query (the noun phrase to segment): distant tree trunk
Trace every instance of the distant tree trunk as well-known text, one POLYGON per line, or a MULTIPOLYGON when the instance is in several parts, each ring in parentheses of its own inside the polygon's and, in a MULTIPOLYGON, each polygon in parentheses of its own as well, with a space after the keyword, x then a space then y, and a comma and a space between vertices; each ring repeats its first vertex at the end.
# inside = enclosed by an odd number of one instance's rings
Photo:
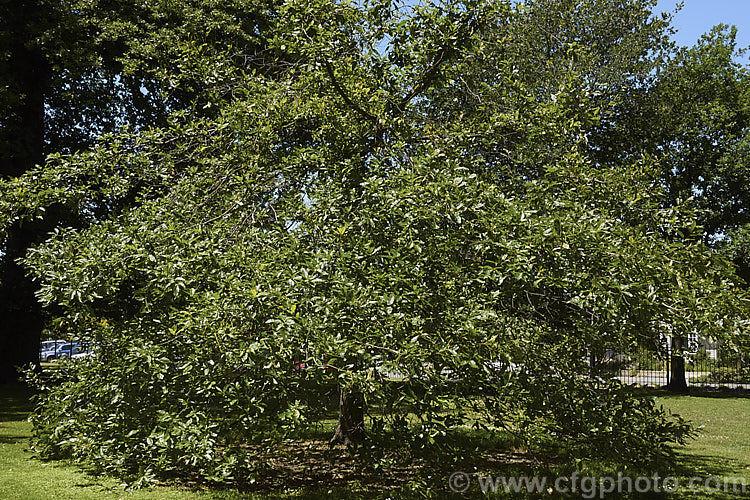
POLYGON ((0 344, 0 383, 10 383, 18 381, 19 377, 17 367, 38 362, 40 341, 42 326, 42 312, 41 307, 34 294, 36 286, 25 274, 25 270, 14 259, 24 254, 29 243, 26 231, 15 231, 6 243, 6 253, 0 276, 3 282, 0 286, 0 344))
MULTIPOLYGON (((4 108, 0 130, 0 178, 13 178, 42 163, 45 157, 45 95, 49 88, 50 74, 46 59, 34 44, 38 35, 36 26, 42 7, 37 0, 20 0, 2 7, 0 14, 8 42, 6 49, 9 55, 5 65, 10 73, 3 75, 13 92, 17 92, 18 99, 4 108)), ((24 255, 29 246, 39 241, 46 231, 41 233, 39 224, 23 224, 12 228, 4 241, 0 240, 0 303, 0 383, 17 381, 18 377, 16 366, 37 362, 42 323, 41 307, 34 294, 36 287, 15 259, 24 255)))
POLYGON ((357 392, 351 392, 342 387, 340 393, 338 424, 333 437, 328 444, 332 446, 339 443, 349 446, 358 446, 364 442, 365 433, 364 430, 364 398, 362 394, 357 392))
POLYGON ((686 341, 685 337, 680 337, 672 336, 672 343, 671 368, 670 380, 667 389, 673 392, 684 393, 688 392, 688 388, 685 371, 685 359, 682 353, 683 345, 684 347, 686 341))

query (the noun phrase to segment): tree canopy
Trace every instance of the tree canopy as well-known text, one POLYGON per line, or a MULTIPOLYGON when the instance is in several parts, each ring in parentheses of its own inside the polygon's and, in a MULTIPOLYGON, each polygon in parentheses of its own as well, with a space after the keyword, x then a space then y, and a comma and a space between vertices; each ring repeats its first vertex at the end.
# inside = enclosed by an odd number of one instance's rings
MULTIPOLYGON (((36 448, 46 457, 69 456, 145 480, 186 472, 210 481, 249 480, 262 470, 247 445, 272 446, 325 420, 331 407, 341 406, 333 442, 377 450, 450 449, 450 437, 469 427, 511 431, 526 443, 552 438, 578 456, 602 455, 640 462, 667 456, 670 443, 687 437, 687 426, 621 386, 608 372, 590 368, 587 357, 618 345, 658 345, 663 334, 698 331, 708 337, 739 343, 747 305, 730 261, 705 245, 698 212, 692 202, 671 197, 656 150, 623 148, 621 103, 635 102, 660 60, 669 20, 652 18, 649 1, 444 2, 411 7, 378 1, 361 3, 291 0, 276 6, 237 0, 206 27, 202 17, 215 3, 195 1, 152 18, 194 22, 212 36, 198 43, 175 22, 131 40, 129 64, 164 77, 145 96, 168 98, 170 77, 192 81, 182 105, 156 120, 103 136, 91 148, 52 154, 44 165, 0 184, 0 229, 42 218, 48 207, 63 205, 86 223, 58 228, 22 259, 39 287, 37 296, 55 315, 53 327, 97 342, 96 357, 66 365, 41 399, 34 417, 36 448), (263 49, 248 48, 261 37, 263 49)), ((104 40, 123 29, 110 8, 83 17, 108 19, 104 40)))
MULTIPOLYGON (((262 60, 268 46, 265 27, 274 13, 274 4, 182 2, 178 3, 129 1, 113 2, 25 0, 18 2, 0 1, 0 178, 14 178, 43 163, 48 154, 69 153, 90 148, 102 134, 115 133, 124 125, 137 130, 167 126, 170 113, 189 112, 193 116, 209 116, 216 110, 207 104, 211 92, 220 94, 230 89, 232 67, 245 65, 249 53, 260 72, 274 70, 262 60), (221 65, 207 66, 190 62, 221 53, 221 65)), ((0 341, 7 347, 0 352, 0 381, 11 381, 18 377, 14 365, 36 360, 43 312, 34 296, 36 287, 16 262, 55 226, 80 226, 87 223, 64 205, 49 206, 43 219, 23 227, 9 227, 0 243, 0 341)), ((87 210, 103 218, 113 207, 91 199, 87 210)))

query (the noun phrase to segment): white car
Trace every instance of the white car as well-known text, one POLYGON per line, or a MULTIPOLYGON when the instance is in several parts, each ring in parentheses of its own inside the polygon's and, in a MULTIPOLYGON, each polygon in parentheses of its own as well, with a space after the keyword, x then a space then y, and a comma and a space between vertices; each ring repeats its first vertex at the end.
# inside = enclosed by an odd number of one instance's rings
POLYGON ((87 349, 86 348, 82 348, 79 352, 72 355, 70 359, 81 359, 95 356, 96 354, 93 347, 87 349))

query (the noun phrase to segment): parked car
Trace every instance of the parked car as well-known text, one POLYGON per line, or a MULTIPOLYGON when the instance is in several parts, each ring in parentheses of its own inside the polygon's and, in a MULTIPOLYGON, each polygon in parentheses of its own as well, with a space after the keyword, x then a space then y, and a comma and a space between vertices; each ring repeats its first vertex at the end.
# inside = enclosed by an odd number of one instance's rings
POLYGON ((50 356, 54 356, 58 348, 64 344, 68 343, 68 341, 43 341, 40 346, 40 350, 39 357, 40 362, 45 362, 50 356))
POLYGON ((45 361, 49 356, 54 356, 56 351, 58 347, 62 345, 71 342, 64 340, 45 340, 40 342, 40 347, 39 358, 40 362, 45 361))
POLYGON ((50 362, 60 358, 69 358, 74 355, 84 352, 85 350, 78 342, 68 342, 57 345, 58 346, 47 351, 43 351, 40 355, 40 361, 50 362))
POLYGON ((58 345, 63 344, 68 342, 70 341, 62 340, 45 340, 40 342, 40 352, 52 349, 53 347, 55 350, 58 345))
POLYGON ((71 356, 71 359, 80 359, 95 356, 96 354, 95 350, 97 346, 89 344, 89 345, 80 346, 79 351, 71 356))

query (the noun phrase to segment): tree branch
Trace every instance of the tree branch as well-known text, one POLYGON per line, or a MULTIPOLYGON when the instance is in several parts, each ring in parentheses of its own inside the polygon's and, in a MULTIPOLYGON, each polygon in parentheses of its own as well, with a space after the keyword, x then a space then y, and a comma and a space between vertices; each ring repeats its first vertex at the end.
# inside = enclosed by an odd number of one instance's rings
POLYGON ((403 113, 405 106, 415 97, 424 91, 427 87, 435 78, 440 67, 446 59, 448 54, 448 47, 442 47, 437 56, 433 62, 424 74, 417 85, 413 88, 411 92, 406 96, 395 106, 399 114, 403 113))
POLYGON ((379 127, 379 122, 378 118, 362 108, 353 101, 351 99, 336 78, 333 68, 329 60, 325 60, 325 67, 333 85, 337 92, 347 105, 366 119, 379 127))

